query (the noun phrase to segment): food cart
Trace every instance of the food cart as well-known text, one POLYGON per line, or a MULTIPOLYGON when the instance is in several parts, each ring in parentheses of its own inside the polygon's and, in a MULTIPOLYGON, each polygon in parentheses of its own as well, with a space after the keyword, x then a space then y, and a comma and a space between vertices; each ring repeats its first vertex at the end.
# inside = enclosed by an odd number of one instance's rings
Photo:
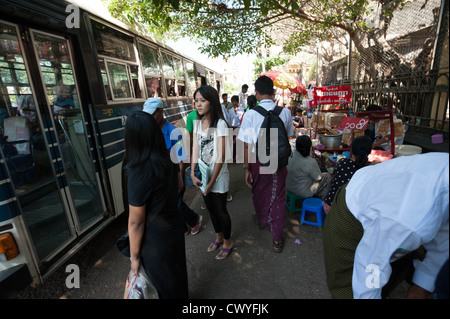
MULTIPOLYGON (((335 165, 344 155, 351 156, 351 150, 350 146, 354 138, 364 135, 369 121, 382 121, 384 125, 388 127, 391 132, 395 132, 393 111, 391 105, 389 110, 373 111, 364 111, 352 110, 351 105, 351 86, 339 86, 337 87, 319 87, 314 89, 314 97, 317 107, 312 118, 312 130, 314 154, 321 164, 322 168, 332 173, 335 165), (332 105, 326 108, 323 105, 332 105), (319 143, 317 143, 317 137, 319 137, 319 143)), ((392 156, 395 157, 395 134, 391 133, 390 143, 392 156)))

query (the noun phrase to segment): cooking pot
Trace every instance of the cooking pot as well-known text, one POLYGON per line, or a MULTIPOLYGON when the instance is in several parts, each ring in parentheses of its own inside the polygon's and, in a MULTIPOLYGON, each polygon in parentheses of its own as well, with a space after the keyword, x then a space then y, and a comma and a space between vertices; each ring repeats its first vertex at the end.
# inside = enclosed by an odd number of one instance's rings
POLYGON ((325 147, 326 148, 339 148, 341 144, 342 140, 342 131, 339 131, 339 134, 334 135, 330 135, 318 134, 319 136, 320 141, 325 147))

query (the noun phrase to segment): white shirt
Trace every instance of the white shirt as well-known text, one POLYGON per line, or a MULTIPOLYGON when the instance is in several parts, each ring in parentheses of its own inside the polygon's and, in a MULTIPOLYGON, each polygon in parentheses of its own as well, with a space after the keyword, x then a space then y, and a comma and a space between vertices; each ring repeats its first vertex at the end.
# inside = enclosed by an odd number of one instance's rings
MULTIPOLYGON (((208 167, 208 175, 212 176, 218 154, 219 145, 218 138, 223 136, 228 137, 228 128, 227 124, 223 119, 218 119, 217 128, 208 129, 205 133, 202 129, 202 120, 194 120, 193 133, 196 134, 199 147, 199 157, 208 167)), ((226 161, 225 161, 213 186, 210 192, 219 193, 226 193, 229 189, 229 173, 226 161)))
POLYGON ((247 106, 246 103, 245 95, 241 90, 238 94, 239 98, 239 107, 240 107, 244 110, 245 110, 247 106))
POLYGON ((240 127, 241 122, 242 118, 242 116, 243 116, 245 112, 245 108, 243 108, 240 106, 239 106, 236 111, 235 114, 236 114, 237 124, 235 127, 240 127))
MULTIPOLYGON (((264 116, 259 113, 253 109, 249 109, 251 110, 247 111, 242 121, 239 133, 237 138, 243 142, 251 144, 256 145, 257 137, 261 126, 264 120, 264 116)), ((285 125, 288 137, 294 136, 293 123, 291 113, 288 109, 284 108, 279 115, 281 119, 285 125)), ((259 105, 268 111, 272 110, 277 106, 272 100, 266 99, 261 101, 259 105)), ((255 148, 254 146, 252 152, 254 152, 255 148)))
POLYGON ((222 110, 224 117, 227 122, 229 126, 234 127, 239 127, 240 123, 236 114, 234 110, 234 108, 230 108, 228 111, 223 103, 222 105, 222 110))
POLYGON ((364 230, 364 234, 355 252, 352 283, 354 298, 381 298, 381 289, 388 281, 392 271, 389 263, 423 245, 427 252, 424 262, 414 261, 415 271, 412 282, 430 292, 434 291, 434 283, 440 269, 449 256, 449 160, 448 153, 431 153, 400 157, 372 166, 368 166, 360 169, 354 174, 346 189, 346 202, 350 211, 361 223, 364 230), (371 274, 375 274, 370 265, 378 267, 380 275, 377 287, 370 288, 366 281, 371 274))

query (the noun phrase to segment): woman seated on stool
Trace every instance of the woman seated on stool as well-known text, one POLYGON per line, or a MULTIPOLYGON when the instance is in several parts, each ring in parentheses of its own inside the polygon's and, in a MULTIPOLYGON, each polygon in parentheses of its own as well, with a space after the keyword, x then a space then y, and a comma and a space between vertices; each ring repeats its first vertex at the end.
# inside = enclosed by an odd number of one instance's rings
POLYGON ((332 178, 328 172, 322 173, 316 160, 310 156, 312 144, 310 137, 303 135, 296 138, 296 150, 289 159, 286 186, 287 191, 295 195, 303 198, 318 197, 324 199, 329 189, 332 178))
POLYGON ((367 136, 362 136, 354 139, 351 145, 352 154, 350 159, 345 158, 340 160, 337 164, 334 170, 334 174, 329 191, 323 203, 325 213, 328 213, 331 207, 335 194, 340 187, 349 181, 355 172, 359 169, 369 164, 368 160, 368 156, 371 152, 372 148, 372 140, 367 136))

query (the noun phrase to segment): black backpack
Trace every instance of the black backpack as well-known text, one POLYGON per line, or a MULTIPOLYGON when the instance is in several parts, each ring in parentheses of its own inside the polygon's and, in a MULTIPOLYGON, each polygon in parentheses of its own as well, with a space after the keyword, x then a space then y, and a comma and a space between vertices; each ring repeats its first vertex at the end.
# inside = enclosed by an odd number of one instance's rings
POLYGON ((283 122, 279 116, 283 108, 279 106, 275 106, 274 110, 268 111, 259 105, 257 105, 252 109, 261 114, 264 118, 263 122, 259 131, 258 138, 256 145, 256 155, 262 166, 269 166, 270 160, 263 163, 258 157, 259 151, 259 141, 265 138, 266 157, 270 155, 270 148, 276 146, 276 142, 278 143, 278 169, 288 166, 288 161, 292 151, 287 134, 286 128, 283 122), (276 128, 278 131, 278 141, 274 141, 270 142, 270 128, 276 128))

